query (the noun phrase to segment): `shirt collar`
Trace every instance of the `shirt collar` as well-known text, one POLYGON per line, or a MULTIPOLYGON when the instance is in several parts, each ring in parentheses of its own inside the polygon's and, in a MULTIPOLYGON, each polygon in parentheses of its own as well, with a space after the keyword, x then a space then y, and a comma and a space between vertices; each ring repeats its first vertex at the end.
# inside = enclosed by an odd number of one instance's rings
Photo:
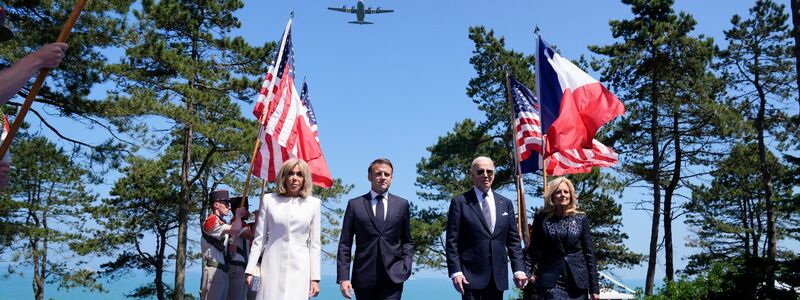
MULTIPOLYGON (((482 199, 483 199, 483 194, 485 193, 476 187, 474 185, 473 188, 479 201, 482 199)), ((490 188, 487 192, 488 196, 493 199, 493 193, 491 189, 490 188)))
MULTIPOLYGON (((380 195, 376 192, 371 190, 370 192, 371 198, 370 200, 375 200, 375 197, 378 195, 380 195)), ((383 193, 384 199, 387 199, 388 201, 388 189, 387 192, 383 193)))

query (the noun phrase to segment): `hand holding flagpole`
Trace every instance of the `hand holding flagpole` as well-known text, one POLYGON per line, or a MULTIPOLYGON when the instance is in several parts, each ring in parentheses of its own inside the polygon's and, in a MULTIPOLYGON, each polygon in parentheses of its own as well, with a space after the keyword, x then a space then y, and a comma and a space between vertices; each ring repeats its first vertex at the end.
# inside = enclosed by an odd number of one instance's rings
MULTIPOLYGON (((43 84, 49 72, 50 68, 42 68, 38 74, 37 77, 13 123, 9 130, 6 138, 0 147, 0 157, 3 157, 7 152, 14 137, 19 128, 22 124, 27 113, 33 101, 37 95, 39 90, 43 84)), ((58 43, 64 43, 67 39, 85 5, 86 0, 78 0, 69 17, 62 29, 56 41, 58 43)))

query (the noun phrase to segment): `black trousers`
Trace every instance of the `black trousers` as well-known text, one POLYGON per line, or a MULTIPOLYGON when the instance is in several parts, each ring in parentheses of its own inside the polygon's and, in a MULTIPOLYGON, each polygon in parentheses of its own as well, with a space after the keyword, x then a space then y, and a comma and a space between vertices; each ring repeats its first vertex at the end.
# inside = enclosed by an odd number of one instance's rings
POLYGON ((379 258, 377 262, 377 274, 378 280, 376 288, 362 289, 354 288, 355 296, 356 300, 397 300, 401 299, 403 287, 403 283, 395 283, 390 279, 383 266, 381 259, 379 258))
POLYGON ((465 286, 464 290, 464 294, 462 296, 462 300, 503 300, 503 290, 497 290, 495 281, 493 276, 491 276, 488 285, 485 289, 470 289, 469 286, 465 286))

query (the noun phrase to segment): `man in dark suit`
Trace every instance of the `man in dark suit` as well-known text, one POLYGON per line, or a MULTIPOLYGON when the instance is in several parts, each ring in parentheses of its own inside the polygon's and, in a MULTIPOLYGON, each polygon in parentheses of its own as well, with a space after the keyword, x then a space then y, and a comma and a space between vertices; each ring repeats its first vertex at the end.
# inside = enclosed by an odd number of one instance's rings
POLYGON ((472 161, 471 174, 474 188, 454 198, 451 202, 448 215, 445 250, 449 274, 457 291, 462 294, 463 300, 502 300, 504 290, 508 289, 508 263, 510 258, 511 267, 514 272, 514 283, 521 289, 527 284, 523 255, 512 201, 494 192, 491 188, 495 172, 493 161, 489 158, 481 156, 472 161))
POLYGON ((410 232, 410 210, 408 201, 396 195, 387 192, 392 180, 393 168, 389 159, 381 158, 372 162, 368 168, 368 179, 371 184, 371 191, 363 196, 349 200, 345 211, 337 256, 337 278, 342 296, 351 300, 351 291, 355 291, 358 299, 400 299, 404 282, 411 275, 413 255, 413 243, 410 232), (350 277, 351 251, 354 235, 356 239, 356 245, 352 281, 350 277))

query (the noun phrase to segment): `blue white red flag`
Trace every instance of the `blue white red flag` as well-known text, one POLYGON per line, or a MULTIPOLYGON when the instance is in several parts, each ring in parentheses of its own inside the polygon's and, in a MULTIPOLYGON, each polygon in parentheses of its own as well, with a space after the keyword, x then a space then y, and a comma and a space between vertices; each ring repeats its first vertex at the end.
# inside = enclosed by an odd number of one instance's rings
POLYGON ((542 115, 542 132, 546 133, 546 148, 543 156, 548 157, 555 153, 565 150, 586 148, 591 150, 594 146, 594 136, 600 127, 617 116, 624 114, 624 107, 617 97, 596 80, 568 60, 557 53, 542 39, 538 37, 538 45, 536 65, 539 97, 541 101, 542 115))
POLYGON ((333 181, 320 147, 316 131, 316 117, 305 104, 309 103, 309 99, 302 100, 294 85, 294 55, 291 37, 291 23, 288 23, 285 36, 284 49, 276 59, 280 62, 279 66, 270 68, 263 84, 253 113, 262 125, 259 135, 261 142, 261 147, 256 156, 253 167, 253 175, 267 180, 271 182, 275 180, 276 174, 283 162, 291 158, 296 157, 308 162, 314 184, 327 188, 332 186, 333 181))
MULTIPOLYGON (((542 109, 538 100, 527 87, 513 78, 509 77, 512 101, 515 117, 514 121, 516 129, 516 145, 518 149, 521 173, 532 173, 542 168, 543 160, 541 155, 543 139, 540 120, 542 109)), ((618 155, 610 148, 593 139, 591 148, 584 148, 568 149, 553 153, 547 160, 547 173, 556 176, 567 174, 583 173, 590 172, 593 167, 610 167, 617 163, 618 155)))

